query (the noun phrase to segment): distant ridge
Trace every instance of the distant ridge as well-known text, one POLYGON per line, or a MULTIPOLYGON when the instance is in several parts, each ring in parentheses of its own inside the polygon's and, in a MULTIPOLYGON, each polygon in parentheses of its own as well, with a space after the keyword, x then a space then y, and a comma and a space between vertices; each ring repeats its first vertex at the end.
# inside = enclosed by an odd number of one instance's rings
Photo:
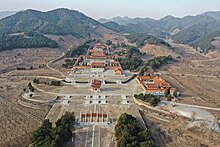
POLYGON ((210 11, 206 12, 200 15, 206 16, 209 16, 215 18, 216 19, 220 19, 220 11, 210 11))
MULTIPOLYGON (((7 35, 21 33, 37 33, 41 35, 71 35, 77 38, 89 39, 93 36, 97 36, 102 37, 107 32, 130 33, 143 33, 154 36, 164 38, 172 38, 177 43, 189 44, 194 47, 202 49, 203 52, 207 52, 210 50, 214 49, 214 47, 211 43, 216 36, 220 36, 220 12, 208 12, 195 16, 188 16, 181 18, 177 18, 170 15, 158 20, 156 20, 149 18, 139 18, 119 17, 115 17, 111 19, 100 19, 99 22, 87 16, 80 12, 63 8, 62 8, 44 12, 28 9, 30 10, 20 11, 13 15, 4 18, 0 20, 0 35, 7 35)), ((5 36, 1 37, 0 38, 5 38, 5 36)))
POLYGON ((13 15, 18 11, 0 11, 0 19, 13 15))
POLYGON ((16 48, 47 47, 57 47, 58 45, 52 40, 46 37, 48 35, 63 36, 67 35, 71 35, 79 39, 88 40, 92 38, 99 38, 104 36, 104 33, 113 32, 113 31, 106 28, 102 24, 80 12, 63 8, 59 8, 51 11, 43 12, 35 10, 30 9, 18 12, 15 14, 4 18, 0 20, 0 51, 3 50, 16 48), (36 42, 36 38, 39 40, 36 42), (27 43, 30 42, 30 44, 27 43))
POLYGON ((200 48, 203 52, 207 52, 210 50, 214 49, 214 47, 211 43, 216 36, 220 36, 220 12, 205 12, 207 13, 200 14, 196 16, 187 16, 180 18, 175 17, 171 15, 166 16, 158 20, 147 18, 137 18, 119 17, 115 17, 111 19, 101 19, 100 23, 101 22, 105 22, 102 24, 115 31, 123 33, 146 33, 149 35, 153 35, 158 37, 167 38, 173 38, 176 43, 188 44, 196 48, 200 48))
POLYGON ((17 13, 16 14, 0 20, 0 34, 6 34, 22 32, 27 32, 34 31, 45 34, 62 35, 72 35, 76 37, 87 38, 89 38, 91 33, 95 31, 94 27, 101 26, 102 26, 100 23, 89 17, 79 12, 78 11, 61 8, 62 9, 56 9, 51 11, 45 12, 38 11, 29 9, 24 11, 21 11, 17 13))

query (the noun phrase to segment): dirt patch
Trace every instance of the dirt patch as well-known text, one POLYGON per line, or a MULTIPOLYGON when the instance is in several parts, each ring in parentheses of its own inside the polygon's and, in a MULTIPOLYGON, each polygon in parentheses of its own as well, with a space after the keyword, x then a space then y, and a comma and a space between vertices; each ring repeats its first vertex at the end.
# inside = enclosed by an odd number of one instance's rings
POLYGON ((219 79, 220 72, 220 68, 219 64, 220 60, 217 58, 212 58, 209 56, 202 54, 201 54, 191 47, 184 45, 172 44, 177 52, 182 55, 183 59, 183 60, 176 64, 169 66, 164 73, 161 71, 159 71, 163 74, 161 76, 179 90, 182 95, 181 100, 181 102, 189 104, 201 105, 204 106, 219 107, 220 105, 219 97, 220 93, 219 94, 220 88, 220 77, 219 79))
POLYGON ((142 52, 144 52, 151 55, 156 56, 166 56, 170 55, 174 57, 180 56, 179 55, 167 47, 163 46, 153 45, 146 44, 148 45, 146 45, 139 50, 142 52))
MULTIPOLYGON (((194 126, 190 120, 180 117, 167 118, 167 116, 165 119, 169 119, 169 122, 165 122, 157 119, 150 114, 149 112, 145 111, 145 116, 147 120, 150 131, 151 129, 153 140, 154 138, 155 145, 159 147, 162 146, 176 147, 177 146, 181 147, 190 146, 204 146, 215 147, 219 145, 220 143, 219 139, 220 135, 219 133, 216 133, 207 129, 203 127, 198 128, 194 126)), ((152 115, 164 119, 163 115, 157 114, 158 115, 154 114, 152 115)))
POLYGON ((0 66, 1 72, 10 70, 15 69, 18 67, 24 67, 28 69, 32 66, 34 68, 39 68, 39 66, 42 67, 48 62, 62 54, 61 53, 59 50, 46 48, 41 48, 43 49, 18 49, 7 51, 5 51, 1 52, 0 57, 0 66))
POLYGON ((28 81, 26 80, 10 80, 3 78, 0 81, 1 82, 0 95, 0 107, 1 111, 0 116, 1 117, 0 124, 0 146, 25 146, 28 144, 29 140, 30 133, 36 128, 40 125, 40 123, 44 118, 49 110, 49 109, 45 108, 39 109, 38 110, 34 109, 26 108, 17 103, 18 97, 21 93, 24 87, 27 85, 28 81))

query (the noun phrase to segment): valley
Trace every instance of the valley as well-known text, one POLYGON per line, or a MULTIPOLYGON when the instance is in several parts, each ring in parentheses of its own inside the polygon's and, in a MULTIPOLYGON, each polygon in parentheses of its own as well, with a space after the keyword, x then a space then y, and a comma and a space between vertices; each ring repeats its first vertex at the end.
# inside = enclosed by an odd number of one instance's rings
MULTIPOLYGON (((78 12, 59 9, 54 11, 44 12, 29 10, 11 16, 16 17, 27 15, 32 16, 37 32, 59 44, 54 49, 46 46, 41 48, 31 47, 2 49, 0 53, 0 117, 0 146, 4 147, 13 146, 27 146, 31 144, 30 138, 33 131, 37 129, 45 119, 49 119, 54 127, 57 121, 67 112, 74 112, 75 118, 73 133, 70 140, 64 143, 66 147, 116 147, 119 141, 115 134, 115 128, 121 115, 125 113, 131 114, 138 122, 141 129, 150 131, 150 137, 155 146, 183 147, 188 146, 200 146, 219 147, 220 125, 220 69, 219 65, 220 59, 220 40, 218 36, 211 42, 215 49, 206 51, 176 41, 172 39, 165 39, 158 35, 153 36, 148 32, 132 34, 129 39, 127 32, 116 31, 78 12), (149 96, 152 101, 140 99, 134 96, 142 93, 145 96, 149 96), (55 20, 47 20, 55 13, 55 20), (68 26, 66 31, 60 24, 68 26), (42 20, 46 25, 39 27, 42 20), (70 21, 71 25, 67 23, 71 18, 76 21, 70 21), (67 18, 58 15, 65 14, 67 18), (49 24, 53 21, 55 25, 49 24), (169 92, 166 94, 167 88, 169 92)), ((0 20, 0 26, 5 23, 9 23, 11 18, 0 20)), ((18 31, 16 27, 11 30, 1 29, 9 33, 18 31)), ((173 18, 168 17, 158 22, 163 23, 173 18)), ((18 30, 30 33, 31 29, 23 30, 18 30)))

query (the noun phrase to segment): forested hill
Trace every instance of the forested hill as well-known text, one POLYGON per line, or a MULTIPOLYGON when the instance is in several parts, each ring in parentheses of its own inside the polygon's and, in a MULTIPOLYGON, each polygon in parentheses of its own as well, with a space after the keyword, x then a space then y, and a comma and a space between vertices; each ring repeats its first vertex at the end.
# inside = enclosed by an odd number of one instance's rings
POLYGON ((211 43, 216 36, 220 36, 220 12, 209 12, 195 16, 187 16, 182 18, 178 18, 171 16, 167 16, 159 20, 157 20, 146 18, 139 18, 117 17, 109 20, 105 19, 100 19, 100 22, 103 22, 103 25, 118 32, 127 33, 146 33, 146 34, 164 38, 168 37, 173 38, 176 43, 181 43, 188 44, 197 48, 201 48, 203 52, 207 52, 212 49, 214 49, 214 47, 211 43))
POLYGON ((63 35, 72 35, 76 37, 80 37, 85 38, 90 36, 90 34, 94 29, 96 27, 101 24, 94 20, 77 11, 65 9, 61 8, 63 9, 58 9, 46 12, 42 12, 34 10, 28 10, 19 12, 14 15, 11 16, 0 20, 0 34, 8 34, 21 32, 25 32, 36 31, 40 33, 46 34, 63 35))
POLYGON ((62 8, 46 12, 44 12, 33 10, 20 11, 14 15, 4 18, 0 20, 0 42, 3 42, 0 45, 0 51, 10 49, 16 48, 45 47, 57 47, 58 45, 52 40, 46 37, 46 35, 71 35, 77 38, 85 39, 89 39, 93 35, 99 36, 103 33, 97 28, 103 27, 101 28, 107 29, 103 25, 91 18, 77 11, 62 8), (25 34, 31 34, 29 33, 36 34, 33 36, 28 36, 25 34), (23 35, 16 35, 21 34, 23 35))
POLYGON ((214 49, 214 47, 211 43, 216 36, 220 36, 220 12, 208 12, 200 15, 194 16, 187 16, 182 18, 178 18, 171 16, 167 16, 159 20, 156 20, 148 18, 139 18, 117 17, 111 20, 101 19, 102 24, 78 11, 61 8, 46 12, 37 11, 35 10, 28 10, 19 12, 11 16, 9 16, 0 20, 0 42, 4 42, 0 44, 0 51, 14 48, 45 47, 57 47, 58 45, 52 40, 46 37, 46 35, 71 35, 77 38, 91 39, 91 36, 103 36, 104 32, 136 33, 143 33, 146 35, 152 35, 157 37, 164 38, 168 37, 173 38, 176 43, 181 43, 188 44, 197 48, 201 48, 203 52, 207 52, 212 49, 214 49), (34 32, 35 36, 27 36, 26 34, 29 34, 34 32), (17 36, 17 34, 23 34, 25 35, 21 35, 17 36), (33 40, 37 38, 37 42, 33 40))
POLYGON ((171 45, 163 40, 154 36, 146 34, 147 33, 131 33, 131 34, 126 36, 126 38, 127 38, 129 42, 133 43, 137 43, 135 44, 139 47, 146 45, 144 44, 147 44, 159 45, 162 46, 171 47, 171 45))

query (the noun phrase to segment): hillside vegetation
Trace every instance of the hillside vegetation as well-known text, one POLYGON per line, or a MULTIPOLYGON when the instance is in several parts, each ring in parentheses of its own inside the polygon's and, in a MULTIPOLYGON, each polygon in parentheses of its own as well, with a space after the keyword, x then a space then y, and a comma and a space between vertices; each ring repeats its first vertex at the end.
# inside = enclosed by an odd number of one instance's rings
MULTIPOLYGON (((103 18, 101 21, 105 26, 114 30, 118 32, 127 33, 143 33, 148 35, 152 35, 158 37, 166 38, 167 37, 173 38, 176 43, 181 43, 190 45, 197 48, 200 48, 202 52, 206 53, 210 50, 214 49, 214 47, 211 43, 216 36, 220 36, 220 12, 209 12, 201 15, 193 16, 188 16, 181 18, 176 18, 172 16, 167 16, 159 20, 155 20, 147 18, 123 18, 117 17, 117 19, 104 20, 103 18)), ((138 44, 142 45, 143 43, 142 39, 138 40, 138 44)))
POLYGON ((142 76, 144 75, 147 70, 148 72, 149 67, 153 69, 154 70, 156 70, 162 67, 163 66, 176 61, 176 60, 171 57, 173 56, 168 55, 170 56, 162 56, 154 57, 154 58, 149 60, 145 62, 143 66, 140 68, 139 75, 143 75, 142 76))
POLYGON ((169 63, 170 62, 174 61, 175 60, 171 57, 173 56, 159 56, 154 58, 150 60, 148 60, 145 64, 145 66, 149 66, 154 69, 157 69, 164 65, 169 63))
POLYGON ((169 47, 171 47, 171 45, 163 40, 154 36, 150 35, 149 35, 146 33, 133 33, 131 34, 126 36, 126 38, 127 38, 129 42, 133 43, 137 43, 135 44, 139 47, 142 46, 146 44, 161 45, 169 47))
POLYGON ((207 52, 215 48, 211 43, 214 39, 215 37, 220 35, 220 22, 210 22, 208 23, 201 24, 199 25, 193 26, 183 31, 178 33, 179 34, 174 35, 174 39, 176 43, 179 43, 188 44, 192 46, 197 48, 199 47, 203 52, 207 52))
MULTIPOLYGON (((159 20, 156 20, 148 18, 134 18, 134 19, 126 17, 117 17, 110 20, 105 19, 101 19, 102 24, 95 20, 77 11, 62 8, 46 12, 31 10, 21 11, 11 16, 4 18, 0 20, 0 35, 12 35, 20 33, 27 33, 32 32, 37 33, 41 35, 41 39, 37 38, 39 41, 34 42, 29 40, 27 41, 31 44, 23 43, 17 47, 15 42, 13 45, 2 45, 2 48, 6 46, 6 50, 11 48, 44 47, 53 47, 56 45, 51 45, 53 41, 45 36, 48 35, 71 35, 77 38, 88 40, 95 36, 103 37, 103 32, 108 32, 110 29, 117 32, 124 33, 130 33, 130 36, 127 36, 131 42, 135 42, 139 46, 146 44, 144 43, 163 45, 168 46, 170 45, 158 38, 172 38, 177 43, 181 43, 190 45, 197 48, 200 48, 202 52, 206 53, 210 50, 214 49, 214 47, 211 43, 216 36, 220 36, 220 12, 210 12, 195 16, 188 16, 181 18, 176 18, 172 16, 167 16, 159 20), (50 42, 48 43, 38 43, 40 42, 50 42)), ((19 41, 26 42, 27 38, 23 37, 14 37, 13 42, 19 41)), ((5 41, 2 36, 0 42, 4 42, 5 41)), ((10 37, 6 37, 11 39, 10 37)))
POLYGON ((95 38, 94 40, 89 40, 82 44, 82 45, 75 47, 72 48, 66 52, 65 56, 68 58, 76 57, 77 55, 77 57, 83 54, 86 54, 88 49, 93 47, 95 42, 96 42, 95 38))
POLYGON ((157 106, 158 103, 161 102, 160 97, 158 97, 152 94, 146 94, 140 93, 142 94, 136 94, 133 96, 137 99, 139 99, 145 102, 147 102, 152 106, 157 106))
POLYGON ((140 125, 138 121, 132 115, 125 113, 123 113, 119 118, 117 123, 115 127, 115 135, 117 139, 117 147, 153 147, 153 143, 150 139, 150 134, 149 130, 144 130, 140 125))
POLYGON ((104 23, 105 27, 106 27, 117 32, 127 32, 126 27, 118 24, 115 22, 112 21, 104 23))
POLYGON ((69 141, 72 136, 72 131, 74 124, 75 120, 75 116, 74 113, 66 112, 61 118, 57 120, 56 125, 56 127, 52 128, 52 123, 47 119, 42 122, 41 126, 36 129, 32 134, 31 138, 31 142, 33 147, 62 147, 69 141))
POLYGON ((92 30, 92 26, 98 25, 100 24, 96 21, 92 19, 77 11, 65 9, 57 9, 50 11, 46 12, 42 12, 34 10, 28 10, 19 12, 12 16, 5 18, 0 21, 0 34, 9 34, 13 33, 22 32, 36 31, 44 34, 63 35, 72 35, 76 37, 88 38, 90 35, 90 31, 92 30))
POLYGON ((140 50, 136 47, 132 46, 127 46, 126 48, 126 52, 124 57, 120 57, 119 60, 120 63, 123 69, 124 70, 128 70, 132 71, 138 68, 142 63, 143 62, 141 58, 141 54, 140 50))
POLYGON ((1 51, 4 47, 4 50, 16 48, 25 48, 48 47, 57 47, 58 45, 52 40, 46 37, 46 35, 71 35, 77 38, 83 39, 87 40, 91 38, 91 34, 95 34, 99 36, 102 34, 103 29, 101 30, 96 29, 97 27, 101 27, 105 29, 102 24, 83 14, 77 11, 62 8, 46 12, 44 12, 33 10, 20 11, 14 15, 4 18, 0 22, 0 42, 4 44, 1 45, 1 51), (38 35, 26 37, 27 36, 13 35, 16 34, 25 34, 31 32, 38 35))
POLYGON ((13 35, 0 35, 0 51, 8 50, 16 48, 38 48, 45 47, 56 48, 58 47, 58 43, 42 35, 37 34, 33 36, 19 35, 11 36, 13 35))

